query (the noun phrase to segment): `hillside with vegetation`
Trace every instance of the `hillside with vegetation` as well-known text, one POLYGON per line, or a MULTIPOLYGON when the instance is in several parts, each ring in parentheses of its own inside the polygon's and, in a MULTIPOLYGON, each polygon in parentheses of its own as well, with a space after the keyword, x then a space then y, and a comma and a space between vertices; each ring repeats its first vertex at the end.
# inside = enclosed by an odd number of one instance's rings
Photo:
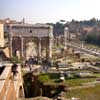
POLYGON ((73 20, 69 22, 65 22, 64 20, 60 20, 60 21, 54 24, 55 23, 48 23, 46 24, 52 25, 54 30, 53 29, 54 36, 57 36, 65 34, 64 33, 64 28, 67 27, 69 28, 69 32, 72 33, 80 33, 80 39, 81 41, 85 41, 87 43, 98 45, 100 46, 100 37, 99 39, 100 35, 100 20, 93 18, 89 20, 88 20, 79 21, 73 20))

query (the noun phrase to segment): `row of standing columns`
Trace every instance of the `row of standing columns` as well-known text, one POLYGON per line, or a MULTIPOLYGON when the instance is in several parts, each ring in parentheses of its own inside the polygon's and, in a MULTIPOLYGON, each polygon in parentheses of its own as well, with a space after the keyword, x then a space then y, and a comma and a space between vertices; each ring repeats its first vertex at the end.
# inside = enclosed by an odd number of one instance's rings
MULTIPOLYGON (((47 44, 46 49, 46 57, 47 59, 51 59, 52 57, 52 40, 53 39, 49 38, 49 44, 47 44)), ((38 53, 37 51, 38 55, 37 53, 39 60, 42 56, 42 38, 38 38, 38 45, 37 43, 38 49, 38 53)), ((20 36, 21 42, 21 49, 20 54, 23 59, 25 57, 24 50, 24 37, 20 36)), ((12 58, 13 54, 13 49, 12 45, 13 41, 13 37, 11 35, 10 40, 10 55, 12 58)))
MULTIPOLYGON (((46 42, 46 57, 47 59, 51 59, 52 57, 52 40, 50 38, 47 44, 46 42)), ((38 43, 38 57, 41 58, 42 56, 42 40, 43 39, 39 38, 38 43)))

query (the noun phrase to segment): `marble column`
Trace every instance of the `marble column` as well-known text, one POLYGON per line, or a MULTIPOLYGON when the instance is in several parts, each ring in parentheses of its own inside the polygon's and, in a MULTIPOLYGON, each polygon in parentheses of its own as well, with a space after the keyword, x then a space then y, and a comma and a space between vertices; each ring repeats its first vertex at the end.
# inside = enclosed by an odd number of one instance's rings
POLYGON ((67 46, 67 39, 68 41, 70 37, 69 34, 67 26, 64 30, 64 37, 65 41, 64 39, 65 47, 64 47, 66 50, 67 46))
POLYGON ((21 56, 24 57, 24 47, 23 43, 24 39, 23 37, 19 37, 21 38, 21 56))
POLYGON ((13 56, 12 51, 12 42, 13 38, 14 37, 10 36, 10 57, 12 57, 13 56))
POLYGON ((10 59, 13 55, 13 54, 12 51, 13 53, 12 46, 13 37, 12 34, 13 36, 12 31, 12 26, 10 24, 10 28, 9 41, 9 49, 10 59))
POLYGON ((71 33, 67 32, 68 36, 68 40, 70 41, 71 39, 70 34, 71 33))
POLYGON ((38 57, 40 60, 41 56, 41 38, 39 38, 38 43, 38 57))
POLYGON ((27 49, 27 42, 25 36, 24 39, 24 47, 25 45, 24 52, 24 56, 27 61, 26 49, 27 49))
POLYGON ((49 53, 48 51, 49 55, 50 60, 52 57, 52 49, 53 39, 51 38, 49 38, 49 53))
POLYGON ((52 57, 52 52, 53 40, 54 36, 53 38, 53 28, 54 27, 50 26, 49 35, 49 59, 53 58, 52 57))
POLYGON ((45 41, 47 42, 46 45, 46 59, 49 59, 49 41, 45 41))

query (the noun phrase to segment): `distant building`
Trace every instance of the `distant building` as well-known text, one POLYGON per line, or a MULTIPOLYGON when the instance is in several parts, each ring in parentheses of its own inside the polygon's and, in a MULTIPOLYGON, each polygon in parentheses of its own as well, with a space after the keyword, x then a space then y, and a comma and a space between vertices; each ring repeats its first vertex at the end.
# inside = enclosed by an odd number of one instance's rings
POLYGON ((5 24, 20 24, 24 22, 25 20, 23 18, 23 20, 19 22, 15 20, 9 19, 11 18, 7 18, 5 19, 0 19, 0 23, 5 24))

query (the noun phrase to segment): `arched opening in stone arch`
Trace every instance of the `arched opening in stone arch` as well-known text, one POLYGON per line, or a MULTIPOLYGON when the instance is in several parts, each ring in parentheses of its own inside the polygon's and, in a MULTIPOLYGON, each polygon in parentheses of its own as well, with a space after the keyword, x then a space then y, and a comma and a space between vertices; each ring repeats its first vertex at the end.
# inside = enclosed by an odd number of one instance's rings
POLYGON ((26 59, 29 59, 31 57, 36 57, 37 55, 37 48, 36 44, 32 41, 31 41, 27 43, 26 44, 26 59))

